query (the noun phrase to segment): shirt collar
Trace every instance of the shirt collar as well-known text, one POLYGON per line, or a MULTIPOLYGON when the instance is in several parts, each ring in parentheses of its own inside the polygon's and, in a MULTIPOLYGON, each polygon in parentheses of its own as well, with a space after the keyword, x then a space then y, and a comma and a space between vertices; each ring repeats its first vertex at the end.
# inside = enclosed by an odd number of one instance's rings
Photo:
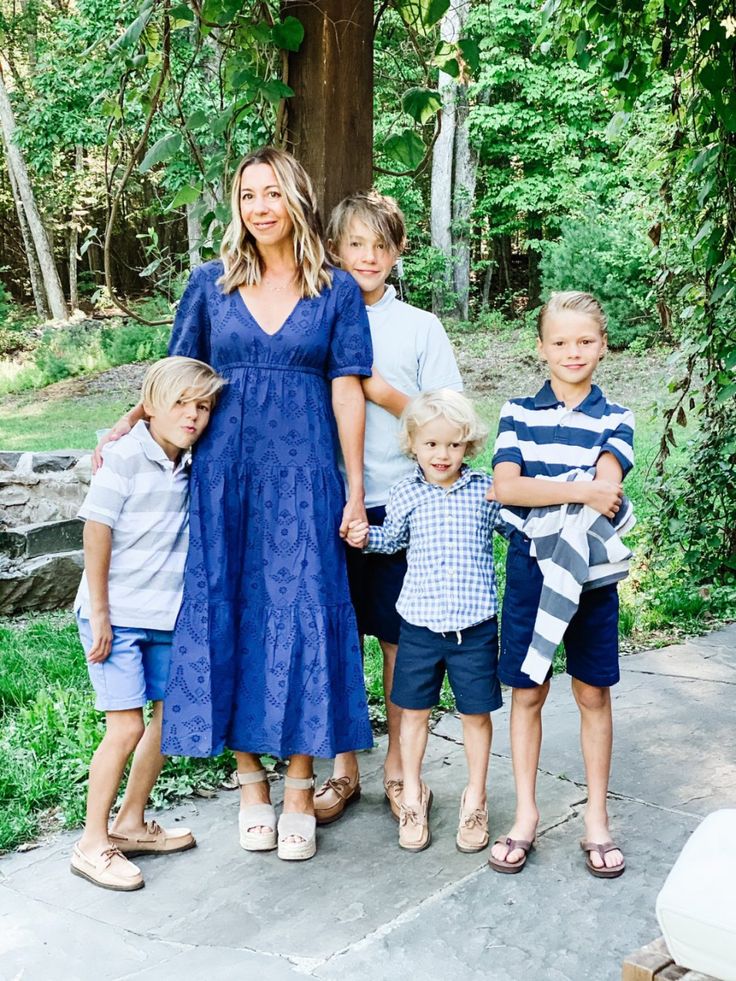
POLYGON ((366 310, 370 313, 385 310, 395 299, 397 294, 394 286, 387 284, 383 296, 375 303, 370 305, 366 305, 366 310))
POLYGON ((131 430, 130 435, 136 439, 147 459, 158 464, 166 469, 172 469, 175 473, 191 462, 191 451, 183 452, 177 464, 170 460, 163 449, 152 436, 146 421, 140 420, 131 430))
MULTIPOLYGON (((605 411, 606 400, 600 388, 594 384, 585 399, 572 410, 582 412, 594 418, 602 418, 605 411)), ((537 393, 534 399, 535 408, 540 409, 560 406, 564 404, 557 397, 552 388, 551 383, 548 379, 537 393)))
MULTIPOLYGON (((458 479, 445 491, 448 493, 469 483, 472 478, 477 475, 477 472, 471 469, 467 464, 463 464, 458 479)), ((415 468, 414 475, 415 480, 430 487, 436 487, 441 490, 446 490, 439 485, 430 483, 426 478, 420 466, 417 464, 415 468)))

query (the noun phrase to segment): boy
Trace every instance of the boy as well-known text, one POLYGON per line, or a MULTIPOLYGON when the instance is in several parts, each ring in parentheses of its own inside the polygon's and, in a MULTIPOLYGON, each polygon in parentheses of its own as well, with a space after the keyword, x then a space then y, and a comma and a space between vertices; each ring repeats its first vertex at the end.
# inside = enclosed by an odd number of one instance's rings
MULTIPOLYGON (((404 216, 394 200, 373 190, 347 196, 332 212, 327 232, 330 250, 336 262, 353 276, 362 291, 369 319, 374 355, 374 374, 362 382, 367 402, 364 459, 365 501, 370 524, 382 525, 391 485, 413 471, 413 463, 401 451, 398 441, 399 417, 412 396, 422 391, 446 388, 462 391, 462 382, 449 339, 437 317, 397 299, 395 287, 385 284, 407 243, 404 216)), ((393 555, 369 555, 350 549, 347 554, 349 583, 360 635, 376 635, 383 654, 383 676, 388 732, 388 746, 384 769, 384 790, 394 818, 398 820, 403 781, 398 739, 400 711, 389 699, 397 648, 400 619, 395 609, 406 571, 406 560, 403 551, 393 555)), ((315 807, 318 823, 327 824, 341 817, 347 805, 360 797, 357 754, 347 753, 336 757, 333 775, 315 794, 315 807)))
MULTIPOLYGON (((551 669, 542 684, 535 684, 522 668, 532 642, 542 589, 542 576, 537 559, 530 555, 530 538, 523 532, 530 509, 581 503, 613 520, 622 502, 622 479, 633 465, 633 415, 629 410, 609 402, 591 379, 607 345, 606 320, 599 303, 587 293, 554 293, 539 314, 537 350, 549 366, 550 378, 534 397, 513 399, 502 407, 495 450, 493 498, 503 503, 501 514, 509 544, 501 629, 500 680, 512 687, 511 742, 517 801, 515 821, 508 835, 494 843, 489 863, 498 872, 516 873, 522 870, 534 841, 539 815, 534 794, 541 743, 541 712, 548 693, 551 669), (560 479, 576 470, 594 471, 594 480, 560 479)), ((610 836, 606 803, 612 747, 611 685, 618 683, 618 598, 614 582, 581 592, 579 605, 564 634, 568 671, 581 716, 581 739, 588 789, 585 822, 586 838, 581 842, 589 872, 598 877, 616 877, 624 872, 625 858, 610 836)))
POLYGON ((204 431, 224 380, 208 365, 190 358, 170 357, 150 366, 144 379, 141 397, 149 423, 139 421, 130 433, 104 448, 104 466, 96 473, 78 516, 85 519, 84 538, 85 569, 75 602, 75 612, 98 710, 106 712, 106 732, 91 761, 85 829, 72 854, 71 871, 96 885, 118 891, 133 891, 145 885, 140 870, 126 855, 179 852, 196 846, 189 829, 166 830, 144 817, 146 803, 163 764, 161 745, 162 700, 168 676, 171 638, 181 599, 188 538, 188 453, 204 431), (109 831, 108 822, 128 758, 134 755, 123 803, 109 831), (146 728, 142 709, 149 700, 153 702, 152 719, 146 728))
POLYGON ((497 669, 497 601, 491 537, 499 507, 485 500, 492 483, 489 475, 466 466, 463 459, 480 451, 488 434, 469 401, 462 395, 449 389, 417 395, 402 414, 401 447, 415 462, 414 473, 393 486, 382 527, 352 521, 347 535, 350 545, 388 554, 408 547, 408 570, 397 606, 402 619, 391 701, 401 708, 400 749, 405 783, 400 805, 399 846, 409 851, 421 851, 430 844, 429 812, 433 794, 420 778, 431 709, 438 703, 443 678, 447 672, 461 718, 469 779, 461 798, 456 847, 463 852, 478 852, 488 845, 487 773, 492 733, 490 713, 502 705, 497 669))

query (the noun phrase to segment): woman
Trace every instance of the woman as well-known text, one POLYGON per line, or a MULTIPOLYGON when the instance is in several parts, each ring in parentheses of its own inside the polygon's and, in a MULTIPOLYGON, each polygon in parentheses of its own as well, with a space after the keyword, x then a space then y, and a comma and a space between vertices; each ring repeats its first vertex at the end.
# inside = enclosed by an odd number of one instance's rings
POLYGON ((192 468, 189 547, 182 607, 175 631, 171 670, 164 711, 163 751, 171 755, 216 756, 226 746, 235 751, 241 793, 240 840, 246 850, 278 849, 280 859, 307 859, 316 853, 312 758, 372 746, 356 625, 347 586, 342 535, 349 521, 364 516, 362 462, 365 407, 359 376, 370 376, 372 359, 369 328, 359 289, 350 276, 326 265, 312 185, 303 169, 287 152, 264 147, 241 160, 232 185, 232 218, 221 249, 222 260, 206 263, 193 272, 178 309, 168 353, 206 360, 229 380, 209 428, 197 447, 192 468), (277 827, 260 753, 289 759, 283 813, 277 827), (335 461, 338 437, 350 484, 348 505, 335 461))

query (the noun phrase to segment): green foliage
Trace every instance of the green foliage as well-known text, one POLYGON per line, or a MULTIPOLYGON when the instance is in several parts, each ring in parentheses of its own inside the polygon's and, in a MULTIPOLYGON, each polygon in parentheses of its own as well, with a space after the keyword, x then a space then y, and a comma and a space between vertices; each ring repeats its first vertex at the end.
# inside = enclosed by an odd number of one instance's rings
POLYGON ((34 362, 44 385, 100 370, 110 366, 103 352, 101 340, 101 329, 95 324, 86 321, 69 327, 59 328, 47 328, 34 354, 34 362))
POLYGON ((652 300, 653 286, 656 269, 651 257, 651 244, 639 222, 618 211, 612 219, 602 212, 581 220, 570 220, 562 222, 560 239, 534 244, 542 253, 541 267, 543 295, 558 290, 582 290, 591 293, 601 302, 608 317, 609 343, 612 348, 624 348, 636 340, 653 340, 659 327, 656 318, 656 307, 652 300))
POLYGON ((154 361, 166 356, 170 332, 168 326, 151 327, 132 321, 128 321, 103 331, 101 335, 101 348, 110 365, 114 366, 146 361, 154 361))
MULTIPOLYGON (((446 274, 448 262, 441 250, 428 246, 421 246, 405 256, 403 263, 409 302, 424 309, 431 309, 433 293, 437 290, 437 284, 446 282, 446 274)), ((449 306, 453 297, 449 291, 440 295, 444 306, 449 306)))

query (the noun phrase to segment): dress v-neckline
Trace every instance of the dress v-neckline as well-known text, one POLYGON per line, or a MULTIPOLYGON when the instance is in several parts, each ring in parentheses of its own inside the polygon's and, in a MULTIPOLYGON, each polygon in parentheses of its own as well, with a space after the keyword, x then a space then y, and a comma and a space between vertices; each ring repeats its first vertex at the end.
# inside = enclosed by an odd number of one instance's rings
POLYGON ((302 298, 300 296, 278 328, 273 332, 266 331, 256 318, 248 306, 238 286, 237 291, 243 307, 253 323, 260 332, 267 337, 274 337, 281 333, 295 312, 302 298))

